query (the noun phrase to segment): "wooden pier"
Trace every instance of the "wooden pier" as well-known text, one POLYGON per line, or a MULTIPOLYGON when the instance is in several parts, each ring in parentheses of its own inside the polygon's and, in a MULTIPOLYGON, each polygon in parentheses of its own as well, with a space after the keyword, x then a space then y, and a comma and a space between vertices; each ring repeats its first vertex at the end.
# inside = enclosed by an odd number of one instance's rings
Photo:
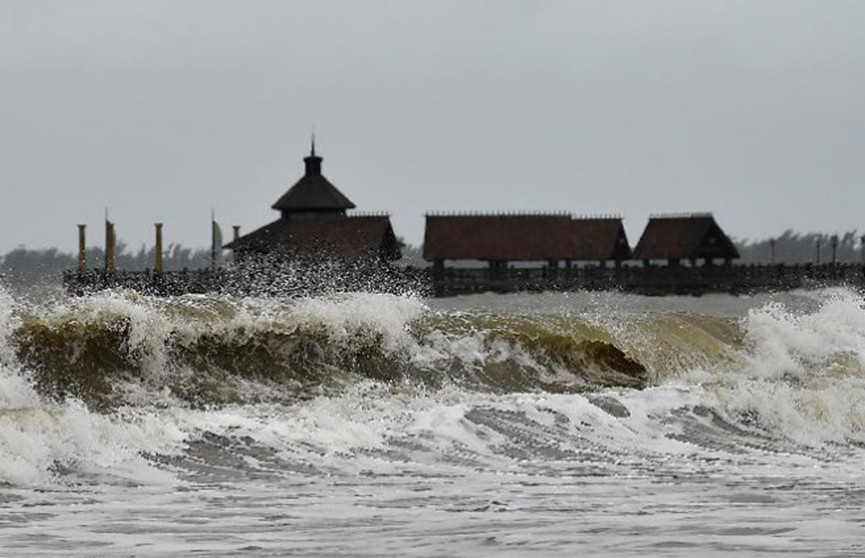
POLYGON ((393 268, 373 270, 367 269, 332 269, 326 272, 298 268, 254 274, 231 268, 168 272, 131 272, 95 270, 81 272, 71 271, 64 274, 64 285, 69 293, 79 295, 112 288, 124 288, 158 296, 215 293, 239 295, 268 295, 305 296, 348 291, 385 292, 412 292, 440 297, 490 292, 503 293, 557 291, 615 291, 652 296, 677 295, 701 295, 711 293, 746 294, 841 286, 865 290, 865 266, 858 264, 802 265, 741 265, 690 267, 645 267, 624 265, 618 268, 585 267, 563 268, 479 268, 471 269, 393 268))
POLYGON ((435 296, 451 296, 484 292, 597 291, 618 291, 651 296, 676 295, 700 295, 712 293, 744 294, 837 286, 865 288, 865 266, 860 264, 822 265, 735 265, 692 267, 646 267, 625 265, 619 268, 584 267, 580 268, 511 268, 491 270, 487 268, 465 269, 446 268, 430 273, 431 289, 435 296))

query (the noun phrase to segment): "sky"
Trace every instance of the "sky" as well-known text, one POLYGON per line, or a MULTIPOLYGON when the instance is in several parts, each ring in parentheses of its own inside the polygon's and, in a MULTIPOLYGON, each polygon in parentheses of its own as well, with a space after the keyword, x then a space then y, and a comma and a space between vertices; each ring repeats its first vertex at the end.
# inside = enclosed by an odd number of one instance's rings
POLYGON ((209 245, 211 209, 227 234, 235 223, 246 233, 279 217, 270 207, 301 175, 313 127, 325 175, 363 211, 389 211, 397 235, 416 245, 421 242, 426 211, 558 211, 622 215, 630 241, 635 244, 650 214, 711 211, 728 234, 740 239, 768 238, 789 229, 832 233, 865 227, 865 2, 826 0, 606 0, 266 1, 0 0, 0 254, 17 247, 77 249, 77 223, 88 224, 89 244, 101 245, 106 207, 121 239, 134 249, 153 242, 153 222, 165 222, 165 242, 200 248, 209 245))

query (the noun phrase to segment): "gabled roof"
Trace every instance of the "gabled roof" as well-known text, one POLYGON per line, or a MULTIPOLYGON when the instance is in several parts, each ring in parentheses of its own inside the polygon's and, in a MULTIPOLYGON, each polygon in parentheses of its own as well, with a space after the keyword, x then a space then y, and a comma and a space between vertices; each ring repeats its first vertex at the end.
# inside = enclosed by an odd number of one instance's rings
POLYGON ((538 261, 543 260, 590 260, 627 259, 631 254, 620 218, 576 219, 567 214, 539 215, 494 215, 427 215, 424 245, 424 258, 428 260, 538 261))
POLYGON ((696 214, 679 216, 664 216, 651 218, 635 250, 635 258, 644 260, 667 259, 715 258, 739 258, 739 253, 730 239, 717 224, 711 214, 696 214))
POLYGON ((331 218, 309 219, 282 218, 252 232, 225 246, 225 248, 240 252, 274 253, 295 258, 337 258, 354 259, 370 257, 379 257, 387 259, 400 259, 400 250, 388 216, 335 216, 331 218))
POLYGON ((580 218, 572 220, 571 227, 573 238, 577 245, 576 252, 578 257, 571 258, 577 260, 626 260, 632 258, 632 252, 622 222, 622 218, 580 218))
POLYGON ((348 209, 352 209, 356 206, 321 174, 321 163, 323 159, 315 155, 314 146, 311 154, 304 158, 305 166, 305 174, 284 194, 275 202, 272 208, 283 212, 326 211, 332 211, 343 212, 348 209))

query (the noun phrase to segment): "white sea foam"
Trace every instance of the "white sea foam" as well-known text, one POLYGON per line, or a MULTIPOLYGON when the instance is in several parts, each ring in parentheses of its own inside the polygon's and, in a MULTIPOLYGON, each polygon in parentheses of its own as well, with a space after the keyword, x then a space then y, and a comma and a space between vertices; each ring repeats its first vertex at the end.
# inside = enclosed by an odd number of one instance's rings
MULTIPOLYGON (((6 329, 0 349, 5 354, 0 383, 5 430, 0 477, 10 482, 38 482, 50 477, 61 463, 105 468, 151 453, 172 453, 205 434, 249 438, 274 450, 326 455, 388 450, 395 440, 413 439, 433 455, 459 446, 478 456, 501 459, 497 449, 509 445, 508 436, 547 435, 556 416, 565 417, 569 426, 555 435, 560 450, 592 436, 592 445, 620 455, 635 447, 649 453, 686 454, 700 447, 700 439, 687 441, 678 416, 698 406, 707 407, 739 427, 809 445, 865 440, 865 388, 862 373, 865 321, 860 296, 837 292, 826 298, 815 312, 800 312, 776 303, 753 309, 742 321, 745 340, 740 359, 731 360, 720 370, 696 370, 642 391, 621 390, 610 393, 627 409, 628 416, 614 417, 582 395, 473 393, 447 383, 435 391, 363 381, 347 386, 342 393, 316 397, 295 405, 238 405, 207 409, 189 409, 169 392, 151 387, 116 386, 141 392, 131 399, 138 407, 101 415, 72 400, 61 403, 42 402, 15 360, 8 338, 17 325, 13 300, 7 297, 0 305, 0 325, 6 329), (512 432, 473 422, 473 410, 503 414, 515 413, 528 418, 528 431, 512 432)), ((469 369, 509 359, 531 368, 542 368, 529 352, 518 345, 489 337, 489 332, 468 327, 456 332, 429 330, 420 340, 410 332, 412 324, 432 312, 421 300, 383 295, 343 295, 303 301, 196 297, 161 300, 114 292, 36 310, 43 321, 101 322, 122 319, 129 323, 129 350, 148 355, 146 367, 157 375, 167 373, 167 342, 189 344, 205 333, 246 336, 255 331, 292 331, 298 327, 321 328, 333 339, 347 339, 362 331, 382 338, 384 350, 403 355, 408 363, 432 369, 454 361, 469 369)), ((686 342, 685 330, 677 326, 675 342, 686 342)), ((707 436, 723 434, 707 423, 707 436)), ((249 391, 263 388, 251 381, 249 391)))
POLYGON ((772 436, 780 436, 800 443, 819 446, 827 442, 865 442, 865 309, 862 296, 846 291, 824 293, 818 309, 813 312, 798 312, 776 302, 751 310, 744 321, 745 341, 743 366, 711 376, 697 375, 691 376, 718 397, 721 409, 734 420, 742 420, 772 436))
MULTIPOLYGON (((530 350, 462 321, 455 330, 433 327, 418 335, 411 327, 434 313, 421 301, 374 295, 346 295, 307 301, 180 297, 163 301, 124 294, 100 295, 45 308, 17 308, 13 299, 0 299, 0 479, 19 500, 4 500, 4 547, 20 554, 139 555, 189 554, 434 555, 572 555, 574 547, 595 555, 674 555, 777 552, 846 555, 859 554, 863 499, 862 454, 863 410, 863 300, 852 293, 834 292, 806 311, 789 304, 760 304, 740 321, 744 345, 700 331, 696 354, 737 353, 641 389, 595 389, 586 393, 515 392, 465 388, 455 381, 432 386, 357 378, 337 391, 276 404, 252 402, 191 407, 155 383, 138 385, 134 402, 103 412, 74 400, 43 400, 18 362, 12 337, 22 315, 59 323, 128 321, 130 351, 145 355, 148 368, 172 365, 169 344, 190 345, 204 335, 251 337, 257 332, 314 330, 347 343, 363 332, 381 338, 384 349, 429 370, 457 363, 468 368, 509 360, 540 368, 530 350)), ((619 339, 635 328, 609 329, 614 340, 635 351, 666 350, 688 341, 692 314, 671 321, 671 342, 651 347, 660 332, 635 339, 619 339)), ((251 393, 263 388, 252 379, 244 379, 251 393)), ((184 372, 152 369, 154 375, 184 372)))
MULTIPOLYGON (((124 463, 135 462, 150 468, 141 457, 142 452, 170 453, 180 448, 185 435, 174 426, 155 415, 134 411, 106 416, 90 410, 73 398, 60 403, 48 402, 36 392, 29 374, 16 359, 10 336, 19 323, 15 300, 0 290, 0 483, 19 485, 36 485, 55 482, 64 470, 76 470, 80 474, 94 473, 116 468, 124 463)), ((111 297, 106 297, 106 303, 99 305, 106 311, 111 308, 125 316, 136 315, 135 311, 111 297)), ((147 332, 138 332, 141 343, 146 343, 147 332)))

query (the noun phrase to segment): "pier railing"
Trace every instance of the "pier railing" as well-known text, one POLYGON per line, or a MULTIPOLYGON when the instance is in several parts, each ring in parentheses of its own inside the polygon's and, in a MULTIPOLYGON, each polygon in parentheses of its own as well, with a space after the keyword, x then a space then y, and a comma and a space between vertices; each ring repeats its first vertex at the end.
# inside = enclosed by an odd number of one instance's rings
POLYGON ((321 271, 299 268, 252 272, 230 268, 157 272, 151 271, 138 272, 93 270, 80 272, 70 271, 64 274, 64 283, 69 293, 80 294, 118 287, 160 296, 202 293, 256 294, 310 294, 350 290, 400 292, 411 291, 443 296, 488 292, 576 291, 580 290, 597 291, 611 290, 648 295, 699 295, 707 293, 724 293, 737 294, 837 286, 865 288, 865 267, 860 264, 800 265, 738 265, 698 267, 626 266, 618 268, 591 267, 559 268, 448 268, 435 270, 431 268, 379 269, 372 273, 368 270, 352 269, 321 271))
POLYGON ((472 268, 445 268, 430 273, 435 295, 444 296, 482 292, 506 292, 560 290, 568 291, 583 290, 614 290, 650 295, 685 294, 697 295, 714 292, 735 294, 847 285, 855 287, 865 287, 865 267, 859 264, 834 264, 807 265, 737 265, 694 267, 638 266, 624 266, 619 268, 585 267, 565 269, 543 268, 508 268, 502 269, 472 268))

